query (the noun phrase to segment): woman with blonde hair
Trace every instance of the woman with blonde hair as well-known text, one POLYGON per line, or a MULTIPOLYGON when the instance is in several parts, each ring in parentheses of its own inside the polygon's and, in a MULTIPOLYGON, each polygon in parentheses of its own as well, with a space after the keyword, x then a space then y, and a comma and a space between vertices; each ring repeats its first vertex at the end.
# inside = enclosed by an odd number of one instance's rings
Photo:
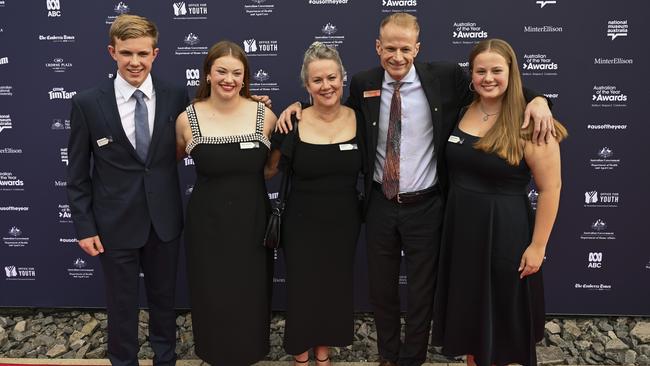
POLYGON ((559 143, 567 134, 566 129, 555 120, 556 136, 545 144, 538 145, 532 141, 532 126, 523 130, 519 127, 526 106, 515 53, 507 42, 497 39, 488 39, 477 44, 470 54, 471 88, 475 93, 474 101, 462 110, 457 126, 447 142, 446 158, 450 175, 450 188, 446 207, 434 311, 434 344, 441 345, 443 353, 450 356, 467 355, 467 364, 485 366, 511 364, 536 365, 535 343, 543 337, 545 311, 541 268, 546 246, 558 211, 561 183, 560 152, 559 143), (539 194, 536 213, 531 208, 526 194, 532 174, 539 194))
POLYGON ((288 197, 282 230, 282 238, 287 270, 287 305, 284 347, 287 353, 292 354, 296 365, 305 366, 309 360, 308 352, 312 349, 317 366, 329 366, 329 346, 347 346, 353 342, 353 261, 361 222, 358 197, 356 188, 358 175, 362 168, 362 142, 355 112, 342 104, 344 70, 336 49, 316 41, 305 52, 301 75, 303 83, 313 102, 313 106, 305 110, 292 135, 285 138, 279 150, 272 155, 277 163, 281 151, 284 164, 291 160, 290 168, 292 172, 290 193, 288 197))

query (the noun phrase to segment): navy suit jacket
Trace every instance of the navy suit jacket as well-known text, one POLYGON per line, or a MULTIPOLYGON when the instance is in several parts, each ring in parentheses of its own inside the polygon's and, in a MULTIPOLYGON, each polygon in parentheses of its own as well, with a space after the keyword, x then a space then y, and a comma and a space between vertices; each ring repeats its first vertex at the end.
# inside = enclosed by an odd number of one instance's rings
POLYGON ((72 98, 71 131, 68 147, 69 158, 67 190, 72 215, 78 239, 99 235, 103 245, 108 248, 129 249, 145 246, 152 226, 162 241, 171 241, 179 236, 182 228, 182 207, 176 157, 175 120, 189 102, 186 90, 166 83, 154 77, 153 84, 156 95, 155 117, 152 137, 146 161, 141 160, 124 132, 116 102, 113 80, 108 80, 99 86, 79 93, 72 98))

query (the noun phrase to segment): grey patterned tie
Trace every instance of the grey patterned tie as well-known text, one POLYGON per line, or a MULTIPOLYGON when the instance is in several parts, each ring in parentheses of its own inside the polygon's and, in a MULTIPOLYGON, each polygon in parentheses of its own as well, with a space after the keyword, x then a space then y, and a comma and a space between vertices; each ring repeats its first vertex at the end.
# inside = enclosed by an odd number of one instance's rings
POLYGON ((133 93, 133 97, 136 99, 135 116, 135 129, 136 151, 139 157, 144 161, 146 161, 149 146, 151 137, 150 137, 147 106, 144 99, 144 94, 141 90, 137 90, 133 93))

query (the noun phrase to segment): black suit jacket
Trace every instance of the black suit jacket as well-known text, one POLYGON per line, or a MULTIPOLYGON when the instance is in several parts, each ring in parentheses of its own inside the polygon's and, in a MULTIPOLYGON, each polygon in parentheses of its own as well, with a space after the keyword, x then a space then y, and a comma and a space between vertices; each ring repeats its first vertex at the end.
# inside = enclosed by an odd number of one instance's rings
MULTIPOLYGON (((448 184, 448 176, 445 155, 446 142, 457 123, 459 112, 462 107, 471 103, 473 99, 473 94, 469 89, 470 77, 456 64, 445 62, 436 62, 426 63, 414 62, 415 68, 430 108, 433 123, 434 155, 436 159, 438 180, 442 194, 446 195, 448 184)), ((378 67, 354 75, 351 80, 350 87, 350 94, 346 104, 360 112, 364 123, 358 124, 364 128, 362 132, 366 139, 365 149, 367 166, 364 182, 365 191, 370 192, 375 169, 381 95, 364 96, 365 91, 381 91, 384 73, 384 68, 378 67)), ((525 99, 530 100, 539 95, 531 91, 524 89, 525 99)), ((369 196, 367 192, 363 212, 367 210, 369 196)))
MULTIPOLYGON (((447 173, 444 156, 445 143, 452 131, 457 119, 458 113, 461 107, 471 102, 472 95, 468 88, 469 82, 467 76, 459 66, 454 64, 441 62, 424 63, 414 62, 415 67, 430 108, 433 123, 434 153, 437 160, 437 170, 439 183, 443 192, 446 192, 447 184, 447 173)), ((374 176, 379 123, 380 101, 382 96, 364 96, 364 92, 382 89, 384 68, 378 67, 353 75, 350 85, 350 94, 346 105, 360 111, 363 117, 364 134, 366 138, 367 172, 365 179, 365 191, 369 192, 374 176)), ((368 202, 366 198, 365 209, 368 202)))
POLYGON ((153 84, 156 95, 155 117, 152 137, 146 162, 142 161, 129 141, 123 129, 116 102, 113 80, 108 80, 98 87, 78 93, 72 98, 71 131, 68 147, 69 158, 67 190, 72 216, 79 239, 99 235, 103 245, 112 248, 138 248, 145 245, 152 226, 162 241, 169 241, 179 236, 182 228, 182 207, 176 158, 175 120, 189 102, 186 90, 153 78, 153 84))

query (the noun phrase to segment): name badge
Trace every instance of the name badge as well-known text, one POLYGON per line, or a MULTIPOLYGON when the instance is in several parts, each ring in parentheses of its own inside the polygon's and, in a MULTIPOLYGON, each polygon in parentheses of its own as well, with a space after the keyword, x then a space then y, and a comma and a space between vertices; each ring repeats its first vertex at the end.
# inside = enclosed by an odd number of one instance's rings
POLYGON ((113 137, 105 137, 97 140, 96 142, 98 146, 98 147, 102 147, 113 141, 112 138, 113 137))
POLYGON ((356 150, 358 149, 358 145, 356 144, 339 144, 339 147, 340 151, 345 151, 356 150))
POLYGON ((381 90, 367 90, 369 91, 364 91, 363 96, 365 98, 376 97, 380 96, 381 90))
POLYGON ((240 145, 240 149, 250 149, 259 148, 259 142, 241 142, 240 145))
POLYGON ((457 136, 451 135, 450 136, 448 139, 448 143, 449 142, 457 144, 462 144, 464 141, 465 140, 457 136))

